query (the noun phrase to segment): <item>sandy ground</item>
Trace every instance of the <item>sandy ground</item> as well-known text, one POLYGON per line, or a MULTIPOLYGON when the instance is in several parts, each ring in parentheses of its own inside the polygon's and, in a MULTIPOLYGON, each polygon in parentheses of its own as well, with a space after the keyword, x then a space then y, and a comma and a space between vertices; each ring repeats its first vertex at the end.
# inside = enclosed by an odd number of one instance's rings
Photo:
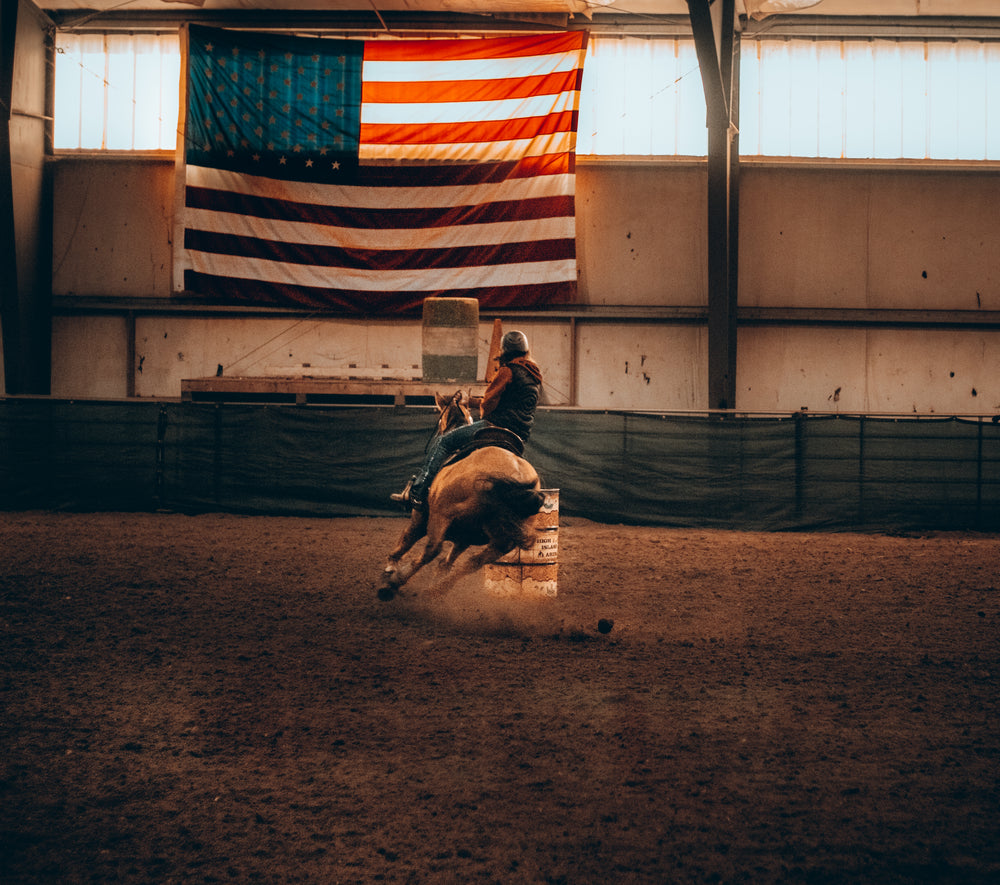
POLYGON ((1000 883, 1000 538, 977 535, 912 537, 750 533, 617 527, 564 518, 559 534, 559 594, 553 599, 495 599, 471 581, 440 599, 429 596, 434 573, 415 578, 413 595, 383 604, 374 596, 378 575, 403 519, 290 519, 216 515, 0 513, 0 699, 0 882, 368 882, 635 883, 737 882, 1000 883), (609 634, 596 630, 601 618, 615 621, 609 634))

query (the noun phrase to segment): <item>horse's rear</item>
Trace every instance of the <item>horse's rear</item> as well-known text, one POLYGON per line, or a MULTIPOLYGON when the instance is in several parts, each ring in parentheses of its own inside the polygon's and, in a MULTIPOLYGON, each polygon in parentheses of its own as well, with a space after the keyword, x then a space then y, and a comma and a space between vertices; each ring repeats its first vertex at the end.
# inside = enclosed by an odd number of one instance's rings
POLYGON ((482 550, 466 558, 450 575, 453 580, 476 571, 517 547, 529 548, 535 539, 532 518, 541 509, 544 499, 538 474, 527 461, 507 450, 492 446, 476 450, 460 461, 442 468, 429 491, 426 509, 422 512, 415 510, 398 546, 389 557, 379 594, 382 599, 391 599, 395 592, 421 568, 440 555, 446 541, 454 545, 441 564, 449 570, 468 547, 483 546, 482 550), (422 555, 408 563, 401 563, 403 555, 426 533, 427 542, 422 555))

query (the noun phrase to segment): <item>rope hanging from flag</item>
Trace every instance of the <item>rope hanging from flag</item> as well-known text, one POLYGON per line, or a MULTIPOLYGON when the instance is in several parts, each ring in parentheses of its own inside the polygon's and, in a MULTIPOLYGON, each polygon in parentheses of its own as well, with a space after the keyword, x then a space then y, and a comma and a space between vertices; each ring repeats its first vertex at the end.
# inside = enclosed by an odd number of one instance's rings
POLYGON ((191 25, 187 30, 185 110, 178 161, 178 216, 182 228, 176 239, 174 290, 213 302, 297 306, 373 315, 417 311, 426 297, 475 297, 486 307, 528 307, 573 301, 576 293, 575 214, 575 148, 580 86, 586 46, 586 32, 507 38, 420 40, 338 40, 231 31, 191 25))

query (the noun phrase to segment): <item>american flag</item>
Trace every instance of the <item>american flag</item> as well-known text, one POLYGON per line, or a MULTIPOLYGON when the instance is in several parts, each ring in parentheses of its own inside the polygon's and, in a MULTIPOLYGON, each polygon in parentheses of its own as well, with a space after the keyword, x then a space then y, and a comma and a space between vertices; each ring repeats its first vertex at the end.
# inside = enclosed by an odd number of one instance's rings
POLYGON ((585 31, 510 38, 418 40, 339 40, 262 34, 189 26, 186 59, 186 108, 178 170, 183 196, 174 289, 215 302, 305 306, 374 314, 417 310, 426 297, 476 297, 484 307, 533 306, 572 301, 576 291, 575 218, 575 148, 580 84, 586 45, 585 31))

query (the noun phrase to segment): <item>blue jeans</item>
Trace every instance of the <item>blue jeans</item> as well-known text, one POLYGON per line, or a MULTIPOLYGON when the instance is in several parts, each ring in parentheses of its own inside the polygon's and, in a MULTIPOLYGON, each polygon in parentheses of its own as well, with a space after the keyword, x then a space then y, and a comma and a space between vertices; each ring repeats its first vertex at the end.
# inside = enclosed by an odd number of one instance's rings
POLYGON ((454 429, 435 439, 420 470, 414 479, 411 489, 411 498, 424 503, 428 491, 442 465, 447 458, 471 442, 476 432, 488 424, 481 420, 454 429))

